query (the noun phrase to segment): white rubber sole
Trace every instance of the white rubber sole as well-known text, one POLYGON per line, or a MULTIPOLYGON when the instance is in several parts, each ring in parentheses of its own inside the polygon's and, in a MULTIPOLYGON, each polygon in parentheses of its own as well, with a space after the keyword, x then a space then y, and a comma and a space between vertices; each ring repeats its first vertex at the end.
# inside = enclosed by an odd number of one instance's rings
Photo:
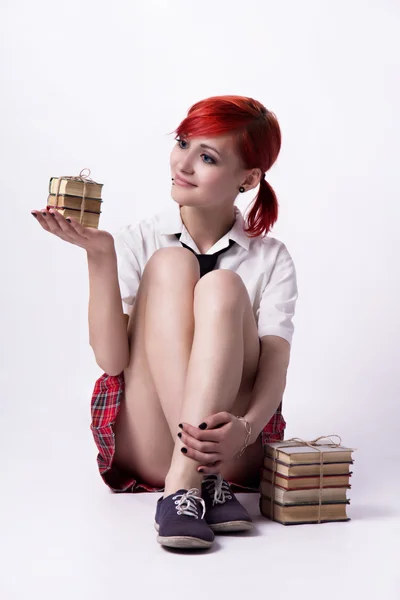
MULTIPOLYGON (((210 547, 213 543, 213 541, 208 541, 193 537, 189 536, 169 536, 167 537, 158 535, 157 542, 162 545, 177 548, 206 548, 210 547)), ((159 531, 159 525, 154 521, 154 526, 157 532, 159 531)))
POLYGON ((230 522, 226 522, 217 524, 209 524, 209 527, 215 532, 221 532, 230 531, 234 532, 243 531, 253 529, 254 526, 252 522, 244 521, 234 521, 230 522))

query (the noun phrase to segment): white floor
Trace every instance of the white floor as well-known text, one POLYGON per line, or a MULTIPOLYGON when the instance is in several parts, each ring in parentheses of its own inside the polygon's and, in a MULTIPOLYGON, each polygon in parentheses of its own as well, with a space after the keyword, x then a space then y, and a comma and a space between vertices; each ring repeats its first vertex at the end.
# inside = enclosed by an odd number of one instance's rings
POLYGON ((114 598, 138 598, 147 593, 150 598, 225 598, 232 594, 235 599, 249 595, 270 599, 290 598, 358 598, 400 600, 400 513, 398 505, 399 490, 391 489, 382 476, 361 478, 362 454, 358 456, 359 472, 354 465, 353 489, 348 493, 352 503, 347 507, 351 522, 314 525, 286 526, 264 519, 258 512, 258 494, 237 494, 255 520, 255 530, 251 533, 217 536, 213 547, 205 552, 189 553, 166 549, 157 543, 153 520, 158 494, 112 494, 102 481, 97 471, 96 450, 86 423, 78 423, 72 436, 64 430, 72 424, 70 419, 50 430, 27 429, 16 439, 16 429, 1 438, 3 462, 1 494, 0 600, 50 599, 99 600, 114 598))

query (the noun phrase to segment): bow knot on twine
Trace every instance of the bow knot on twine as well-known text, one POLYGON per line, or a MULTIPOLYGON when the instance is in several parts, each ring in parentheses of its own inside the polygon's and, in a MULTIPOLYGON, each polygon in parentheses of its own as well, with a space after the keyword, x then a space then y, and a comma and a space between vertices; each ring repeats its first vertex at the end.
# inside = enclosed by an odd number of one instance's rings
POLYGON ((273 452, 273 457, 272 472, 273 470, 271 485, 271 519, 274 520, 274 509, 275 501, 274 488, 276 476, 276 461, 279 450, 286 447, 301 446, 307 446, 319 451, 320 469, 319 503, 318 506, 318 522, 320 524, 323 484, 323 465, 324 451, 317 446, 341 447, 341 437, 335 433, 328 436, 321 436, 311 441, 307 441, 296 437, 285 440, 281 443, 278 442, 279 446, 272 448, 273 452), (338 444, 332 441, 331 437, 335 437, 339 439, 338 444), (327 441, 320 441, 318 440, 329 440, 327 441))
POLYGON ((62 176, 58 179, 58 183, 55 200, 55 209, 59 206, 58 200, 61 181, 65 179, 78 181, 84 183, 79 223, 82 224, 83 216, 85 211, 86 199, 86 187, 87 183, 94 184, 98 183, 89 177, 91 172, 89 168, 83 168, 78 176, 62 176), (84 174, 84 171, 88 171, 88 175, 84 174))
POLYGON ((280 446, 280 448, 284 447, 299 446, 306 446, 314 448, 316 446, 323 446, 340 447, 342 441, 340 436, 336 434, 331 434, 328 436, 321 436, 313 440, 309 441, 304 440, 300 438, 294 437, 284 441, 284 445, 280 446), (339 439, 339 443, 334 443, 331 439, 332 437, 336 437, 339 439), (317 443, 320 440, 330 440, 330 443, 324 442, 317 443), (294 442, 289 444, 288 442, 294 442))

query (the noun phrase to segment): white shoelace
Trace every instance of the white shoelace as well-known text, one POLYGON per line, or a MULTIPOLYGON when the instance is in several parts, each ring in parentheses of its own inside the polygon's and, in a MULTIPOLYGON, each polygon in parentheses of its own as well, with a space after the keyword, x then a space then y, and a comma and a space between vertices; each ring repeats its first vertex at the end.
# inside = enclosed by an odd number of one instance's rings
POLYGON ((225 482, 219 473, 216 478, 213 476, 205 476, 203 479, 203 483, 207 491, 212 495, 212 491, 214 492, 213 505, 217 503, 224 503, 228 499, 232 498, 227 482, 225 482))
POLYGON ((195 488, 192 488, 185 493, 176 495, 172 498, 175 500, 175 506, 178 515, 182 514, 195 517, 198 520, 198 509, 196 504, 196 500, 201 501, 203 508, 203 513, 201 517, 203 519, 206 510, 205 503, 203 499, 200 495, 199 489, 195 488), (179 500, 175 499, 179 498, 179 500))

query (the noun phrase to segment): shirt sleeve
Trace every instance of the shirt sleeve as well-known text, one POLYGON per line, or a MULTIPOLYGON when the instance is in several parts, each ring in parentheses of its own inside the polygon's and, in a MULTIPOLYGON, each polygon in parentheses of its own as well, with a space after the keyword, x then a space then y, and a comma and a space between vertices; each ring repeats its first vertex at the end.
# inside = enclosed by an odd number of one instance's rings
POLYGON ((279 336, 287 340, 291 345, 294 331, 293 318, 295 314, 295 309, 298 296, 297 279, 296 270, 292 259, 285 245, 283 245, 278 255, 269 280, 266 285, 262 293, 258 315, 258 333, 260 338, 266 335, 274 335, 279 336))
POLYGON ((140 256, 141 248, 140 238, 136 230, 128 226, 120 229, 113 234, 114 242, 117 258, 118 278, 122 304, 124 314, 130 315, 133 309, 134 302, 137 294, 141 278, 140 256))

